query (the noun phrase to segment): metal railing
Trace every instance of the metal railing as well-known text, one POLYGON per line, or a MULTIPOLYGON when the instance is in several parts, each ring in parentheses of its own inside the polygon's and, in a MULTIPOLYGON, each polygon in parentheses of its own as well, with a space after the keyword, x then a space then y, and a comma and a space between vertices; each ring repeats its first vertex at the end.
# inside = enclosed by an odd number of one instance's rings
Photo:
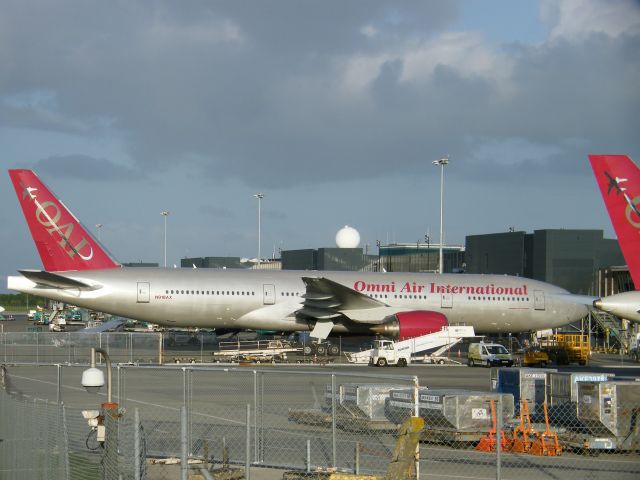
POLYGON ((592 395, 588 402, 552 399, 547 408, 515 406, 512 394, 421 389, 416 377, 372 373, 344 373, 319 369, 216 367, 148 367, 119 364, 114 373, 114 401, 118 402, 117 415, 105 415, 107 441, 100 447, 80 411, 99 408, 105 397, 88 394, 78 387, 83 366, 40 366, 18 365, 5 367, 0 402, 0 478, 30 478, 90 479, 94 478, 169 479, 186 478, 190 471, 237 469, 247 478, 259 479, 264 469, 314 471, 319 468, 362 474, 384 475, 394 450, 398 424, 413 414, 425 418, 416 470, 419 478, 608 478, 619 480, 637 478, 640 474, 640 383, 622 382, 617 396, 599 397, 597 387, 579 392, 578 399, 592 395))

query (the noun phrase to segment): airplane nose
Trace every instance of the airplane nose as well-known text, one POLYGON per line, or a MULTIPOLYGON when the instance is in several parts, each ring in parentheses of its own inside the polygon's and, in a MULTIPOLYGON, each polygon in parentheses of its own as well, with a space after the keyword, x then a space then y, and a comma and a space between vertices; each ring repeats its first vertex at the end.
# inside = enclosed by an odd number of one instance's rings
POLYGON ((603 305, 603 303, 601 299, 598 299, 593 302, 593 306, 597 309, 601 310, 603 305))

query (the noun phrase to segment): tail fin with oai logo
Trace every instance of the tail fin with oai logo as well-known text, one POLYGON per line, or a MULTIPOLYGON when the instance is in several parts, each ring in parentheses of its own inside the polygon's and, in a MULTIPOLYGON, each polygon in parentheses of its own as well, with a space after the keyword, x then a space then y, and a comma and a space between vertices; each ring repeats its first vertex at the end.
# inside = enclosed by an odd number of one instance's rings
POLYGON ((611 220, 617 235, 617 237, 636 289, 640 289, 640 168, 626 155, 589 155, 589 159, 611 220))
POLYGON ((20 204, 45 270, 51 272, 116 268, 120 266, 92 236, 66 207, 44 184, 32 170, 8 170, 20 204))

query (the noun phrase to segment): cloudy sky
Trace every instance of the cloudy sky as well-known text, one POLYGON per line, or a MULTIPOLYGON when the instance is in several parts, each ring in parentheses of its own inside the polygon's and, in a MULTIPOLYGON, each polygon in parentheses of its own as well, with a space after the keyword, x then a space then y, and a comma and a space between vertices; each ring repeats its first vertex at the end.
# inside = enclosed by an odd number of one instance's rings
MULTIPOLYGON (((372 252, 377 242, 410 242, 439 235, 439 170, 431 161, 448 154, 451 160, 445 171, 445 230, 448 243, 463 244, 467 234, 550 228, 597 228, 614 237, 590 171, 587 153, 626 153, 640 161, 640 4, 637 0, 337 1, 60 1, 0 0, 0 164, 6 168, 33 168, 94 234, 100 222, 102 240, 119 261, 163 261, 163 210, 168 210, 168 263, 175 264, 184 256, 228 255, 246 257, 257 256, 257 192, 262 192, 262 254, 269 257, 274 250, 333 246, 336 231, 345 224, 356 227, 372 252)), ((6 172, 0 180, 0 275, 13 274, 17 268, 41 268, 6 172)))

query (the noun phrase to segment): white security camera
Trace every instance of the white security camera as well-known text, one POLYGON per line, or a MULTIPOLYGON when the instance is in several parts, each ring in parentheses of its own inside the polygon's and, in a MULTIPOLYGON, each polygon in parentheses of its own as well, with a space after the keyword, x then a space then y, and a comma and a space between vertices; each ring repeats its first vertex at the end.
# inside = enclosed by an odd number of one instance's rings
POLYGON ((96 393, 105 383, 104 375, 102 371, 94 367, 92 367, 83 371, 82 376, 81 383, 84 388, 91 393, 96 393))
POLYGON ((83 410, 82 413, 83 417, 86 419, 89 426, 92 427, 92 430, 100 426, 100 418, 99 420, 100 412, 97 410, 83 410))
POLYGON ((99 410, 83 410, 82 413, 83 417, 88 420, 92 419, 97 418, 100 414, 99 410))

